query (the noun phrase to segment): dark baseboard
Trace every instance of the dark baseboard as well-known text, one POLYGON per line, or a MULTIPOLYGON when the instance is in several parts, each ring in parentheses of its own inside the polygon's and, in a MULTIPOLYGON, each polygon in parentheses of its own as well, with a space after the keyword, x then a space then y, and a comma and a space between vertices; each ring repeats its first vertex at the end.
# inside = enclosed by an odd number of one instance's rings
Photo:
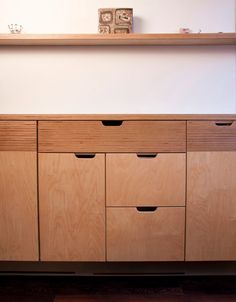
POLYGON ((228 275, 236 275, 236 262, 111 262, 107 263, 89 262, 0 262, 0 275, 20 274, 25 275, 64 275, 73 276, 77 275, 82 276, 155 276, 205 276, 228 275))

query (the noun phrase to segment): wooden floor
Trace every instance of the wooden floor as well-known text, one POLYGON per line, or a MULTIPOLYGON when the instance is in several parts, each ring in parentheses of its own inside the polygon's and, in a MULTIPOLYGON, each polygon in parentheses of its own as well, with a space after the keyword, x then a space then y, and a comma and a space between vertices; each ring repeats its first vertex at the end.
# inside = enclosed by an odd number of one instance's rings
POLYGON ((192 296, 170 297, 152 296, 148 297, 148 296, 144 297, 134 296, 119 296, 113 297, 115 296, 101 297, 82 296, 72 297, 58 297, 53 301, 58 302, 122 302, 155 302, 184 302, 216 302, 220 301, 221 302, 231 302, 236 301, 236 295, 234 296, 208 296, 196 295, 198 296, 192 296))
POLYGON ((7 302, 76 302, 137 302, 181 302, 227 302, 236 301, 236 277, 178 277, 116 277, 76 277, 72 276, 64 277, 48 277, 0 276, 0 302, 7 302))

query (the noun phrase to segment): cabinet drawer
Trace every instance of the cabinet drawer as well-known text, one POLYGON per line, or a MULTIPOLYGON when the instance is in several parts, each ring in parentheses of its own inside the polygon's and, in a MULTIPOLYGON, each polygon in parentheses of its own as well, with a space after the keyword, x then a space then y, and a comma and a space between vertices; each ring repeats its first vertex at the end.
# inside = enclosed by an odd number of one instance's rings
POLYGON ((107 154, 106 158, 107 162, 106 166, 107 170, 106 178, 107 182, 107 206, 132 206, 145 205, 149 206, 153 205, 158 206, 185 206, 185 200, 186 156, 184 153, 166 154, 159 154, 149 155, 137 154, 107 154))
POLYGON ((236 121, 232 122, 233 121, 191 121, 187 123, 187 150, 190 151, 236 151, 236 121))
POLYGON ((178 121, 120 121, 58 121, 60 122, 53 121, 51 122, 39 122, 39 151, 42 152, 185 152, 186 148, 186 122, 178 121))
POLYGON ((0 121, 0 151, 36 151, 36 122, 14 121, 0 121))
MULTIPOLYGON (((136 208, 107 208, 107 257, 108 261, 183 261, 184 257, 185 209, 180 207, 178 208, 164 208, 150 209, 153 211, 142 211, 136 208)), ((146 210, 143 207, 141 210, 146 210)))

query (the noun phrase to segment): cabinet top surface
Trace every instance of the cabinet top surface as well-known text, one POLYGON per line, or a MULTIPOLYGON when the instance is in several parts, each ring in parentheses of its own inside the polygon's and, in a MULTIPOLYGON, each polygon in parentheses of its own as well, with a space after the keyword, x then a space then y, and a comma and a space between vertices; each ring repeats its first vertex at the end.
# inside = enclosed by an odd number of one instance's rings
POLYGON ((79 120, 83 121, 108 120, 128 120, 132 121, 138 120, 142 120, 146 121, 150 120, 236 120, 236 114, 26 114, 28 115, 22 114, 0 114, 0 121, 15 121, 19 120, 24 121, 64 121, 74 121, 79 120))
POLYGON ((97 34, 0 34, 0 46, 18 46, 41 46, 39 45, 51 46, 55 45, 62 46, 93 46, 102 45, 107 46, 111 45, 149 46, 147 45, 160 46, 176 46, 181 45, 186 46, 197 45, 195 46, 206 45, 236 45, 236 33, 217 33, 183 34, 176 33, 164 34, 140 34, 135 33, 131 34, 111 34, 107 35, 97 34))

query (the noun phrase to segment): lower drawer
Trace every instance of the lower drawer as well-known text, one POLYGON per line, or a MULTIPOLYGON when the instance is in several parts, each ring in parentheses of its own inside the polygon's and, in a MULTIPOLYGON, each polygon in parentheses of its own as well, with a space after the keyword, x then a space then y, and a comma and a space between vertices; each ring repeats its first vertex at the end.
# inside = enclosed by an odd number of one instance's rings
POLYGON ((119 208, 107 208, 107 261, 184 261, 184 244, 185 222, 185 207, 162 207, 158 208, 152 207, 147 208, 143 207, 119 208))

